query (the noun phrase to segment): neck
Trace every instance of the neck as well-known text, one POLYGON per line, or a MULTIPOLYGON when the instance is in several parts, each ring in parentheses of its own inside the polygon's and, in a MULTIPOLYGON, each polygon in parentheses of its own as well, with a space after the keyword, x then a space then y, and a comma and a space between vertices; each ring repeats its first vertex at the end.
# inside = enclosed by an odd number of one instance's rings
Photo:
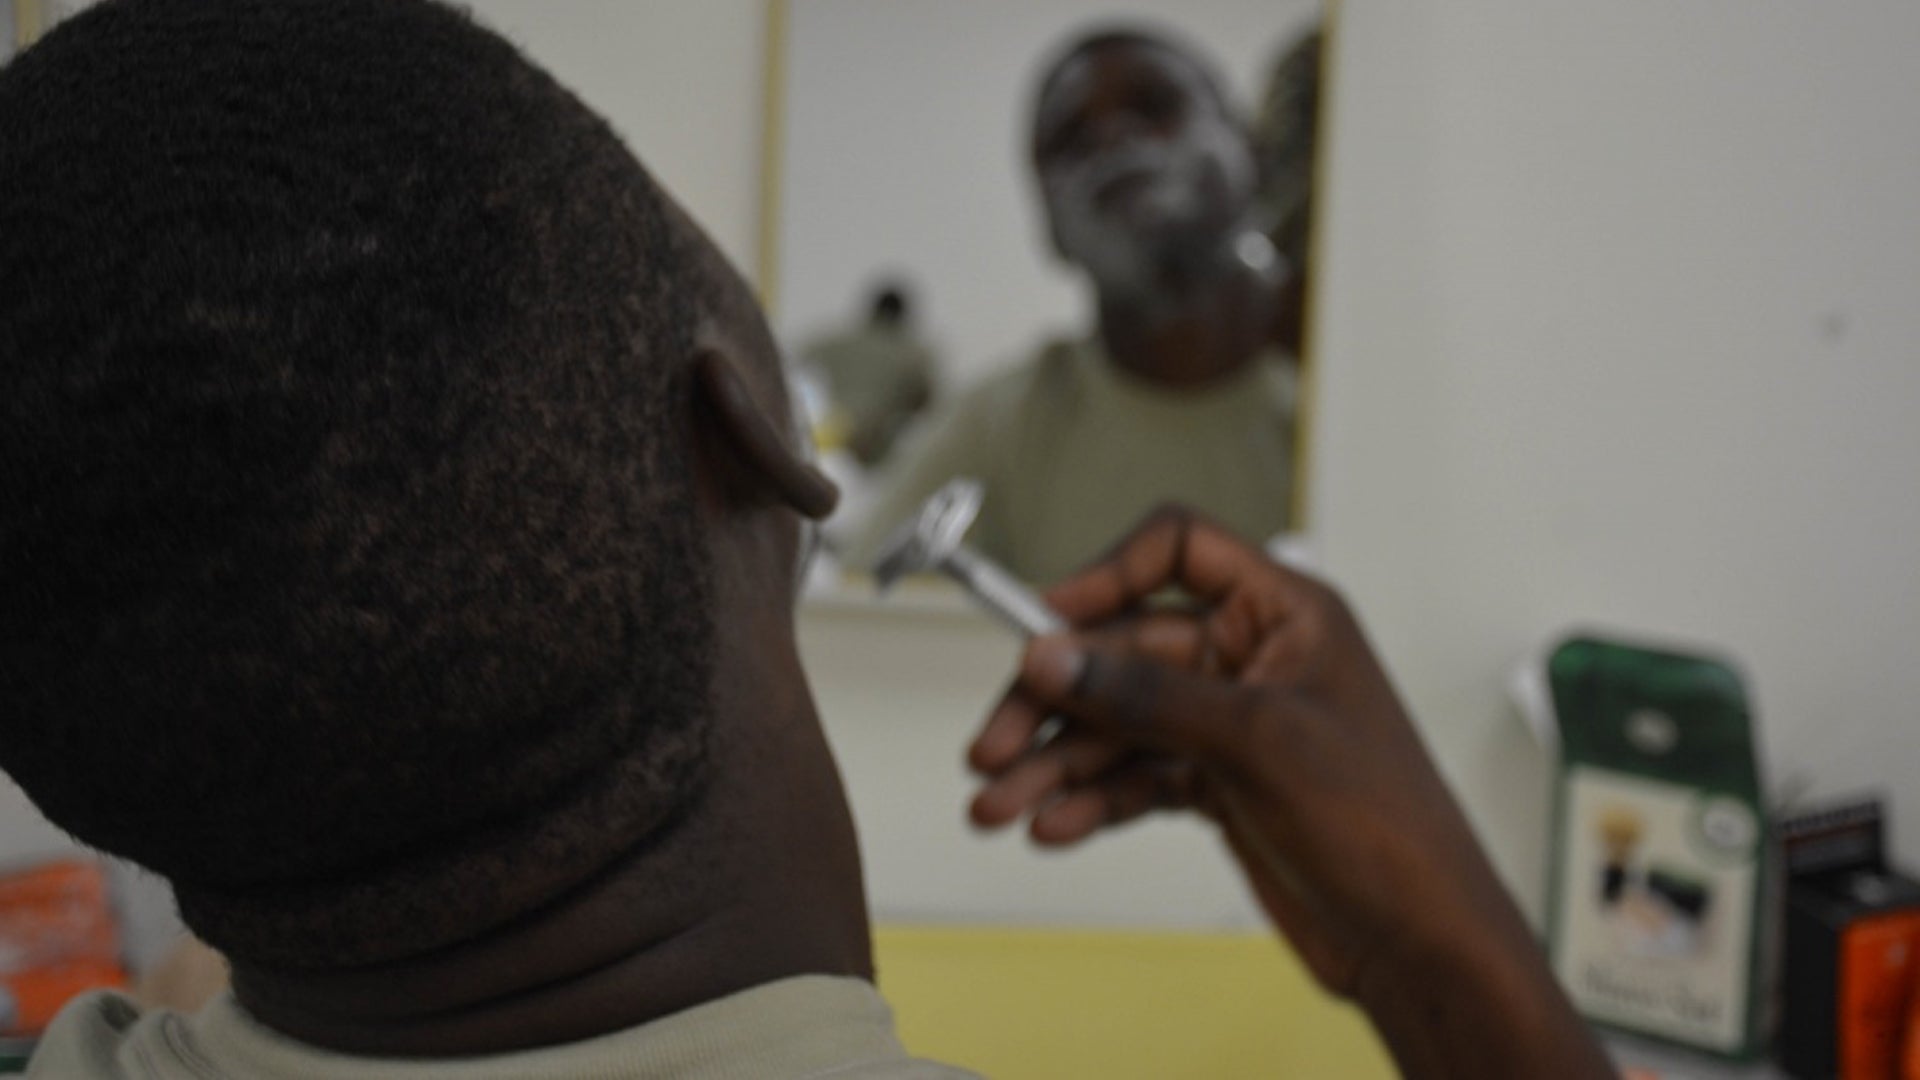
POLYGON ((697 807, 668 834, 559 901, 476 940, 432 954, 366 969, 312 973, 272 972, 235 964, 234 989, 241 1004, 261 1022, 301 1041, 350 1054, 416 1057, 473 1056, 575 1041, 628 1028, 767 982, 804 973, 871 977, 869 934, 850 822, 838 780, 803 683, 768 702, 764 688, 788 684, 770 673, 770 665, 797 665, 790 646, 747 658, 739 636, 723 646, 720 669, 740 675, 719 681, 709 787, 697 807))
POLYGON ((1238 372, 1255 359, 1272 338, 1277 295, 1268 274, 1245 263, 1224 242, 1196 266, 1170 268, 1151 289, 1125 289, 1099 285, 1099 327, 1108 354, 1119 367, 1148 380, 1176 388, 1197 387, 1238 372))

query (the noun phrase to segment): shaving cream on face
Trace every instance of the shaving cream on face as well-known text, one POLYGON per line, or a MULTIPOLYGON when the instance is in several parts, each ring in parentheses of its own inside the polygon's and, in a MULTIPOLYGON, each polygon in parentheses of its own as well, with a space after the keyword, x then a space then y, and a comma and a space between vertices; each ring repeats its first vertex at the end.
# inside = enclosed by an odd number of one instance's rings
MULTIPOLYGON (((1250 205, 1256 182, 1256 165, 1247 138, 1184 58, 1155 58, 1149 71, 1089 67, 1060 79, 1060 88, 1041 105, 1040 131, 1078 130, 1060 145, 1038 152, 1041 188, 1060 253, 1089 272, 1105 288, 1139 292, 1158 286, 1169 270, 1199 266, 1221 251, 1231 256, 1235 229, 1250 205), (1157 115, 1147 106, 1114 103, 1098 89, 1101 79, 1134 80, 1129 103, 1144 92, 1136 87, 1148 85, 1182 103, 1157 115)), ((1042 145, 1057 136, 1043 134, 1042 145)))
POLYGON ((1062 254, 1109 288, 1138 290, 1154 287, 1165 268, 1224 242, 1243 213, 1252 190, 1252 158, 1244 142, 1223 122, 1196 122, 1171 141, 1137 136, 1097 154, 1052 168, 1044 174, 1043 190, 1062 254))
MULTIPOLYGON (((1108 183, 1136 182, 1131 177, 1115 180, 1107 177, 1123 172, 1118 161, 1109 167, 1105 159, 1095 158, 1050 172, 1045 180, 1046 198, 1054 229, 1063 257, 1085 269, 1097 282, 1131 291, 1150 286, 1156 259, 1148 244, 1129 224, 1101 211, 1098 196, 1108 183)), ((1177 185, 1163 175, 1140 181, 1151 183, 1155 189, 1152 199, 1173 211, 1181 201, 1177 185)), ((1125 157, 1136 160, 1147 155, 1131 152, 1125 157)))

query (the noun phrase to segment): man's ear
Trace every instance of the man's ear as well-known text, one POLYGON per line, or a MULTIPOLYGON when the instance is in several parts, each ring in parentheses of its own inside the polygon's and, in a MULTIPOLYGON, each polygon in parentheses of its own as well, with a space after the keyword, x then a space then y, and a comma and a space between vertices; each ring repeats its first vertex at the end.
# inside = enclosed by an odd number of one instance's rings
POLYGON ((773 420, 754 396, 734 360, 715 348, 701 348, 694 357, 694 385, 704 404, 718 422, 719 434, 742 468, 798 514, 816 520, 825 518, 837 504, 840 495, 836 485, 805 458, 793 443, 787 422, 773 420))

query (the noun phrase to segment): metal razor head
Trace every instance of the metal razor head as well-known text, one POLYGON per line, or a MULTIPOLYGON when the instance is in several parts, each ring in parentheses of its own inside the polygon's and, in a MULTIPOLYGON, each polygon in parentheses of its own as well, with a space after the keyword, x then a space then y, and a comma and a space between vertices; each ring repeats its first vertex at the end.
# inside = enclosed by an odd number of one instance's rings
POLYGON ((949 482, 927 499, 916 514, 897 528, 882 548, 873 570, 878 587, 884 592, 903 576, 935 569, 957 548, 978 514, 985 493, 981 482, 961 476, 949 482))

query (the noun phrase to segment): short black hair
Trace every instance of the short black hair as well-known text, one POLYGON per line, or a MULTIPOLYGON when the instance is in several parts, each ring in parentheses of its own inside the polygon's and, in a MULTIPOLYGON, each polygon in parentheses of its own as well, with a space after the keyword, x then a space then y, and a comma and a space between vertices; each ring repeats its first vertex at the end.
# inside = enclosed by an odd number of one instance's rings
POLYGON ((1197 75, 1219 113, 1238 124, 1244 121, 1221 80, 1220 74, 1199 47, 1169 29, 1134 23, 1104 23, 1082 31, 1051 52, 1038 68, 1039 74, 1030 102, 1029 113, 1030 132, 1039 122, 1041 107, 1071 63, 1083 55, 1118 47, 1153 49, 1174 57, 1186 65, 1197 75))
POLYGON ((911 302, 909 288, 899 281, 890 280, 877 287, 873 296, 870 312, 871 322, 902 323, 911 317, 911 302))
POLYGON ((0 649, 0 761, 52 821, 172 879, 187 923, 216 947, 260 967, 307 969, 378 963, 464 939, 555 897, 526 894, 525 869, 579 884, 666 832, 699 800, 710 728, 711 574, 692 511, 688 379, 704 248, 607 124, 495 34, 429 0, 109 0, 65 22, 0 72, 0 575, 9 585, 0 649))

